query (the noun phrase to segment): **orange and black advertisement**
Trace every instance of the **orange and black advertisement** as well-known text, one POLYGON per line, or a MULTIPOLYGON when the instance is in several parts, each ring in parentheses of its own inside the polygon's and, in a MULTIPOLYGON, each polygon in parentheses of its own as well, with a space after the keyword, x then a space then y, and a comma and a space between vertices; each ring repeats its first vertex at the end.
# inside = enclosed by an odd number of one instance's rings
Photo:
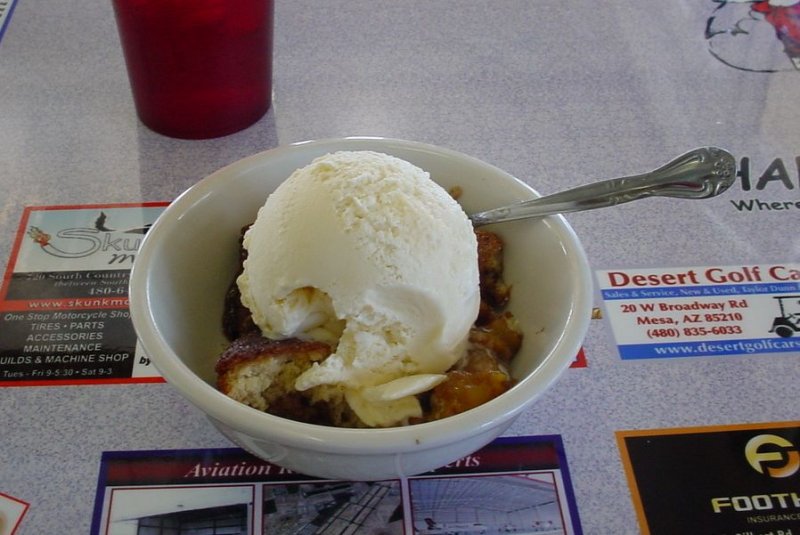
POLYGON ((714 535, 789 535, 800 532, 800 422, 777 423, 672 429, 618 431, 617 438, 642 533, 652 535, 686 533, 714 535))

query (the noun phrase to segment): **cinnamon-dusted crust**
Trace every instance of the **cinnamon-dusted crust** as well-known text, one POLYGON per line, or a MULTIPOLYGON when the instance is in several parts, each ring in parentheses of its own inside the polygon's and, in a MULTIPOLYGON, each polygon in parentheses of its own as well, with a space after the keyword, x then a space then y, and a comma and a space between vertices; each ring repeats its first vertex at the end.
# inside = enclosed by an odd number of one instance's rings
POLYGON ((252 332, 236 340, 224 351, 215 367, 218 376, 217 385, 219 390, 234 399, 257 409, 280 416, 300 421, 325 425, 353 425, 352 418, 348 411, 341 392, 335 390, 323 391, 315 388, 305 392, 296 392, 294 385, 298 376, 313 365, 327 357, 332 349, 325 343, 295 339, 271 340, 252 332))
POLYGON ((295 338, 280 340, 273 340, 254 333, 250 333, 233 341, 223 353, 214 367, 218 375, 222 376, 244 363, 271 358, 287 358, 294 359, 306 357, 313 361, 320 361, 331 353, 330 345, 320 342, 306 341, 295 338))

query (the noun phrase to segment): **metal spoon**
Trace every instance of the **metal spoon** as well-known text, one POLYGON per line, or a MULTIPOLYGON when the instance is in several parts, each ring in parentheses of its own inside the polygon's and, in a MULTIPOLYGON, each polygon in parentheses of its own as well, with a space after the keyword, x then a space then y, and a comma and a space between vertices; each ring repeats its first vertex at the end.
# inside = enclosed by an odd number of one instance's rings
POLYGON ((473 214, 469 217, 475 227, 494 223, 588 210, 616 205, 651 196, 661 196, 691 199, 702 199, 716 196, 727 190, 735 180, 736 161, 734 157, 725 150, 714 147, 702 147, 686 153, 655 170, 644 174, 607 180, 585 185, 547 196, 473 214))

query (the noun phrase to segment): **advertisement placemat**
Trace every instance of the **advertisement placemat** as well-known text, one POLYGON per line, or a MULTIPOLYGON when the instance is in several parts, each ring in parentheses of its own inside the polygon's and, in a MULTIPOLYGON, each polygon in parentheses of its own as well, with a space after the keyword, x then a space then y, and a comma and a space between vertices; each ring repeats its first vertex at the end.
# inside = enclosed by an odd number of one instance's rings
POLYGON ((700 535, 789 535, 800 531, 800 422, 784 422, 681 429, 618 431, 617 438, 642 533, 653 535, 673 535, 677 533, 690 533, 700 535))
POLYGON ((13 535, 18 532, 18 529, 21 524, 24 517, 30 506, 27 502, 0 491, 0 535, 13 535))
POLYGON ((0 41, 1 41, 5 32, 7 26, 11 19, 12 13, 16 4, 16 0, 0 0, 0 41))
POLYGON ((18 386, 128 382, 163 382, 162 378, 138 347, 128 308, 128 287, 129 273, 139 246, 145 234, 167 203, 144 203, 73 206, 27 207, 24 212, 0 291, 0 386, 18 386))
POLYGON ((501 438, 477 452, 428 474, 406 479, 371 482, 326 481, 297 474, 254 457, 239 448, 127 452, 105 452, 102 458, 92 528, 92 535, 135 533, 167 526, 182 534, 215 527, 226 533, 340 533, 377 534, 541 532, 576 535, 582 532, 560 436, 501 438))
POLYGON ((613 270, 597 271, 596 275, 612 330, 622 359, 637 359, 790 353, 800 351, 800 264, 788 262, 773 264, 613 270))

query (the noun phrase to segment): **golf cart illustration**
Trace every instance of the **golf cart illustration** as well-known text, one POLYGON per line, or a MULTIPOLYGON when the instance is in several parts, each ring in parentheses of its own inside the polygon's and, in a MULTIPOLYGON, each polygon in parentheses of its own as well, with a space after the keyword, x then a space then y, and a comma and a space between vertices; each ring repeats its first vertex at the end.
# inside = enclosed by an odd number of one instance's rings
POLYGON ((774 332, 779 336, 785 338, 791 337, 796 332, 800 332, 800 295, 790 295, 786 296, 775 296, 774 299, 777 299, 780 310, 780 315, 774 318, 772 327, 769 332, 774 332), (794 308, 794 311, 789 310, 790 307, 794 308), (788 301, 794 299, 798 301, 788 301))

